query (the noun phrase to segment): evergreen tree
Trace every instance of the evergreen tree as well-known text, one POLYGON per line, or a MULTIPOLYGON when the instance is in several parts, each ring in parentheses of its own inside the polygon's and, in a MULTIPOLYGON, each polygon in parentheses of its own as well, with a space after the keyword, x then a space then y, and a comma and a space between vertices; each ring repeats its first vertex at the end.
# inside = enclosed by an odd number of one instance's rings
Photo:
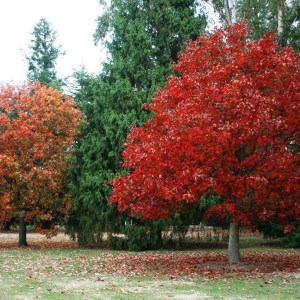
POLYGON ((62 50, 60 45, 56 45, 56 31, 52 27, 52 26, 46 19, 42 18, 34 27, 32 34, 32 38, 29 47, 31 51, 30 56, 25 56, 28 63, 28 80, 32 82, 40 81, 42 84, 54 87, 55 88, 60 88, 63 84, 61 79, 58 79, 56 72, 56 61, 59 56, 64 54, 62 50))
MULTIPOLYGON (((196 38, 205 25, 205 17, 196 14, 195 0, 113 0, 102 16, 98 20, 98 26, 94 37, 97 43, 101 42, 106 45, 109 55, 109 62, 104 64, 102 74, 95 78, 83 73, 76 74, 80 88, 74 97, 79 101, 87 116, 88 122, 83 129, 83 135, 79 142, 76 160, 77 167, 72 170, 73 182, 73 192, 74 212, 68 227, 70 232, 78 237, 79 242, 84 243, 101 241, 101 233, 105 231, 111 232, 130 229, 131 233, 136 228, 138 242, 144 247, 156 243, 155 239, 159 239, 160 223, 141 223, 137 220, 128 220, 127 215, 119 215, 115 207, 107 204, 107 199, 110 194, 111 190, 107 182, 122 172, 121 161, 121 154, 126 136, 131 126, 143 124, 149 117, 148 113, 143 110, 143 104, 150 101, 155 91, 162 87, 167 76, 171 74, 171 64, 177 61, 178 52, 184 48, 186 41, 196 38), (126 224, 134 222, 134 226, 122 228, 126 220, 126 224), (147 236, 149 229, 154 233, 147 236)), ((134 243, 129 248, 137 250, 134 243)))

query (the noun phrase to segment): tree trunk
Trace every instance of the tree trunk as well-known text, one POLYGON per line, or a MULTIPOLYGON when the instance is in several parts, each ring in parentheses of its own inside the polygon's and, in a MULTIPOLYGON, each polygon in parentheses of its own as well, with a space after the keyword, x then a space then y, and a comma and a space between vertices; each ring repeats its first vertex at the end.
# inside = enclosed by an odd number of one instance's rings
POLYGON ((3 230, 7 230, 6 231, 10 230, 10 225, 11 225, 9 221, 6 221, 3 226, 3 230))
POLYGON ((234 0, 232 0, 230 1, 231 9, 231 22, 234 23, 237 21, 237 4, 236 2, 238 1, 234 0))
POLYGON ((27 239, 26 232, 27 234, 26 228, 26 224, 23 217, 20 217, 19 220, 19 247, 24 247, 28 245, 27 243, 27 239))
POLYGON ((232 19, 230 9, 230 0, 224 0, 223 3, 225 13, 226 19, 226 23, 228 24, 232 24, 232 19))
POLYGON ((240 258, 239 241, 239 223, 231 222, 230 221, 229 236, 228 255, 229 263, 239 264, 241 262, 240 258))
POLYGON ((156 244, 157 246, 161 246, 162 244, 162 230, 161 228, 157 228, 156 233, 156 244))
POLYGON ((283 0, 278 0, 277 4, 278 20, 277 32, 278 36, 278 41, 280 46, 282 47, 284 46, 283 35, 283 21, 284 9, 285 1, 283 0))

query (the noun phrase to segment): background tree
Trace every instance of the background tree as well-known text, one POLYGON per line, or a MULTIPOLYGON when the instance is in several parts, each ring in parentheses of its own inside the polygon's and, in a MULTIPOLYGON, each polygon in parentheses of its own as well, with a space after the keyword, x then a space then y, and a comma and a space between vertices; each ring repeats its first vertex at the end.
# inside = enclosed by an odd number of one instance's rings
POLYGON ((121 155, 124 140, 129 129, 133 125, 140 125, 149 118, 149 113, 143 110, 143 104, 149 101, 157 89, 162 86, 171 71, 171 65, 173 61, 177 61, 177 54, 184 47, 185 41, 196 38, 205 25, 205 18, 196 14, 195 1, 153 0, 114 0, 98 20, 98 27, 95 34, 95 41, 105 43, 109 57, 109 62, 104 64, 102 74, 95 78, 81 76, 79 82, 81 87, 75 97, 81 104, 87 114, 89 123, 85 127, 77 151, 78 168, 73 170, 73 178, 74 182, 73 191, 75 209, 69 230, 75 232, 79 239, 84 238, 90 241, 102 234, 105 230, 112 231, 116 224, 124 224, 124 216, 118 216, 116 208, 106 202, 110 192, 110 188, 105 182, 122 172, 121 161, 121 155))
MULTIPOLYGON (((300 50, 300 28, 299 24, 300 18, 300 0, 286 1, 281 0, 265 1, 244 1, 240 5, 239 12, 240 10, 240 16, 244 16, 253 29, 253 38, 259 38, 268 30, 270 30, 277 33, 277 38, 279 46, 291 45, 298 53, 300 50)), ((270 238, 268 237, 276 238, 280 237, 285 245, 292 246, 300 245, 300 226, 298 226, 298 230, 290 234, 286 234, 280 225, 280 222, 270 222, 266 220, 264 223, 259 225, 259 230, 263 233, 265 237, 270 238)))
POLYGON ((299 38, 299 29, 300 7, 300 0, 290 1, 279 0, 265 1, 254 1, 244 0, 238 2, 238 12, 239 18, 245 18, 253 30, 253 38, 260 38, 268 31, 274 31, 277 35, 278 44, 282 46, 292 45, 296 51, 300 49, 299 38))
POLYGON ((113 192, 110 198, 111 203, 117 203, 120 211, 130 210, 131 215, 151 219, 164 218, 178 210, 185 204, 198 203, 199 197, 214 193, 223 198, 220 204, 212 206, 206 214, 230 218, 229 261, 235 263, 240 262, 238 229, 240 225, 253 226, 266 220, 280 221, 286 232, 292 230, 300 216, 299 155, 297 148, 300 144, 300 112, 299 97, 300 63, 299 56, 290 48, 278 49, 272 34, 268 34, 258 41, 248 41, 248 30, 242 22, 229 27, 226 31, 220 30, 207 37, 201 37, 189 44, 186 51, 182 52, 179 62, 174 67, 182 76, 169 78, 165 88, 158 92, 148 108, 156 115, 143 126, 133 128, 128 137, 123 154, 124 166, 130 172, 113 180, 113 192))
POLYGON ((237 4, 238 0, 203 0, 202 2, 208 3, 215 11, 219 16, 219 18, 222 23, 229 24, 236 22, 237 4))
POLYGON ((19 242, 20 246, 26 246, 26 223, 29 222, 37 226, 40 231, 45 223, 49 223, 53 228, 59 214, 67 214, 70 209, 70 195, 66 194, 64 190, 67 180, 67 168, 70 163, 70 157, 72 153, 72 146, 78 134, 78 128, 81 118, 81 112, 77 109, 74 101, 69 97, 61 94, 58 90, 37 83, 20 87, 14 86, 0 86, 0 172, 1 176, 0 187, 0 201, 1 205, 0 216, 1 221, 13 217, 18 219, 20 227, 20 237, 19 242))
POLYGON ((254 39, 260 39, 267 31, 271 31, 277 33, 277 38, 278 42, 281 46, 292 45, 298 52, 300 48, 300 28, 299 24, 300 18, 300 1, 298 0, 289 1, 279 0, 202 0, 205 2, 210 4, 219 15, 221 23, 225 24, 229 24, 238 20, 245 19, 247 23, 252 29, 251 37, 254 39))
POLYGON ((26 59, 28 63, 28 74, 27 76, 29 81, 33 82, 39 81, 43 84, 56 88, 60 88, 63 84, 62 80, 57 77, 56 70, 56 62, 59 56, 64 54, 62 51, 61 46, 56 44, 56 31, 52 27, 52 26, 46 19, 42 18, 34 27, 32 34, 32 38, 29 46, 31 53, 26 59))

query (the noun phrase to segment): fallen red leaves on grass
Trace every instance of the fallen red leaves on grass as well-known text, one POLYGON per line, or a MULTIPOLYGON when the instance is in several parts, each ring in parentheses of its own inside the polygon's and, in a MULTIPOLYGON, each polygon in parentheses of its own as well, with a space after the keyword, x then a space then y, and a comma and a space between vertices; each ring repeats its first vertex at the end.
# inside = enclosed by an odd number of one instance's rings
MULTIPOLYGON (((299 272, 300 266, 300 253, 288 253, 284 254, 268 253, 249 253, 242 255, 243 263, 238 265, 232 265, 227 262, 227 254, 221 254, 185 253, 182 252, 178 253, 154 253, 124 254, 115 255, 111 254, 105 254, 100 256, 94 261, 93 268, 88 272, 93 273, 103 272, 113 274, 135 276, 149 275, 156 276, 169 276, 171 280, 179 276, 203 276, 212 279, 218 279, 227 276, 244 275, 250 278, 262 277, 266 274, 275 273, 284 273, 299 272), (96 260, 100 263, 98 268, 96 260)), ((89 258, 81 257, 82 261, 89 258)))
MULTIPOLYGON (((51 266, 51 270, 71 273, 78 272, 84 274, 88 273, 97 275, 102 274, 110 274, 130 276, 145 276, 157 277, 166 276, 173 280, 180 276, 202 276, 209 279, 216 279, 232 277, 240 275, 250 278, 259 278, 269 274, 284 275, 294 274, 295 276, 300 277, 300 251, 294 250, 283 250, 274 249, 273 253, 269 247, 268 251, 255 252, 249 251, 242 254, 242 264, 229 264, 227 260, 227 254, 225 250, 220 253, 215 253, 201 250, 192 252, 183 251, 177 252, 172 251, 150 252, 116 252, 103 250, 88 252, 83 251, 81 255, 72 255, 67 257, 63 256, 57 261, 45 257, 46 263, 42 261, 44 265, 51 266), (78 265, 80 268, 73 268, 78 265)), ((30 247, 24 248, 29 251, 33 251, 37 249, 65 249, 78 248, 77 244, 69 239, 65 234, 61 233, 54 238, 48 239, 41 235, 29 232, 28 237, 30 247)), ((17 247, 17 233, 2 233, 0 236, 0 250, 24 251, 17 247)))

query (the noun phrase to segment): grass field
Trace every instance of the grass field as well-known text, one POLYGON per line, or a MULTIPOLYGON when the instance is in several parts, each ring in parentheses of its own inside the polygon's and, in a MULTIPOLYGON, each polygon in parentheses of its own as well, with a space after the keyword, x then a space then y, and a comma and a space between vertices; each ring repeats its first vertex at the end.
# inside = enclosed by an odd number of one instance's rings
MULTIPOLYGON (((289 250, 278 247, 263 245, 257 241, 245 240, 242 244, 242 257, 244 261, 241 266, 229 266, 226 261, 226 249, 201 249, 190 251, 153 251, 137 253, 91 249, 79 249, 75 244, 64 237, 51 240, 34 239, 36 235, 29 236, 29 242, 32 246, 26 249, 17 249, 5 234, 0 235, 0 299, 129 299, 185 299, 189 300, 204 299, 300 299, 300 250, 289 250)), ((10 235, 11 240, 15 237, 10 235)))

